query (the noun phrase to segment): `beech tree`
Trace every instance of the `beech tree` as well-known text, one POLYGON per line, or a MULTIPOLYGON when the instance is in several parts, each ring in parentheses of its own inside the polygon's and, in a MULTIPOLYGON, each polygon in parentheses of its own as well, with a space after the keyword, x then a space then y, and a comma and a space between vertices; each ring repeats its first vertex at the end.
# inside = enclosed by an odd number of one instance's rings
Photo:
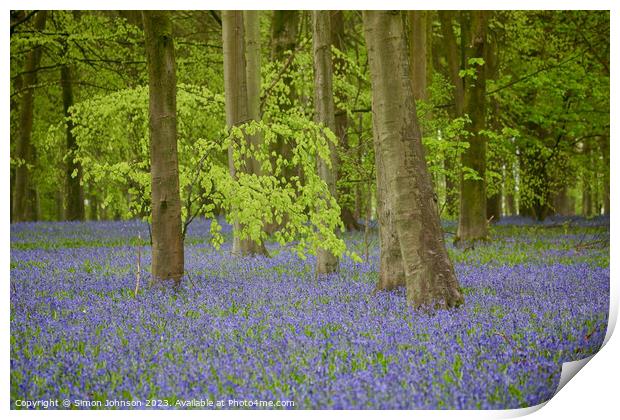
POLYGON ((415 100, 426 100, 428 97, 427 87, 429 83, 431 66, 431 56, 432 52, 430 40, 432 35, 430 15, 431 17, 431 11, 421 11, 411 10, 407 12, 410 34, 409 43, 410 71, 415 100))
MULTIPOLYGON (((486 139, 483 131, 486 127, 486 67, 484 59, 486 57, 488 12, 484 11, 471 11, 471 18, 464 20, 468 26, 462 25, 462 34, 470 34, 471 40, 466 49, 466 56, 468 68, 464 71, 465 111, 471 121, 467 128, 471 136, 467 139, 469 146, 462 156, 462 165, 475 171, 476 175, 462 172, 461 176, 459 220, 456 241, 470 242, 481 239, 486 239, 488 232, 486 213, 486 194, 485 181, 486 159, 486 139)), ((465 35, 463 39, 468 39, 469 35, 465 35)))
POLYGON ((63 104, 64 114, 67 119, 66 136, 67 149, 66 174, 67 189, 66 196, 66 209, 65 216, 66 220, 84 220, 85 216, 84 201, 84 192, 81 184, 82 168, 80 163, 75 160, 75 154, 77 147, 77 143, 72 131, 74 127, 71 117, 71 113, 70 109, 74 102, 72 84, 72 68, 68 65, 61 66, 61 81, 63 96, 63 104))
MULTIPOLYGON (((463 116, 464 110, 464 91, 463 80, 459 74, 461 67, 459 49, 454 32, 453 23, 453 11, 439 11, 438 14, 441 26, 442 40, 442 51, 447 63, 447 78, 452 85, 454 106, 450 106, 448 109, 450 117, 455 119, 463 116)), ((457 215, 458 209, 457 210, 459 184, 454 173, 456 165, 452 156, 447 156, 444 160, 444 165, 446 172, 446 206, 447 214, 452 215, 457 215)))
POLYGON ((177 147, 176 73, 172 25, 166 11, 144 11, 143 16, 149 85, 149 118, 151 173, 152 246, 152 275, 155 280, 174 280, 178 286, 184 273, 184 253, 181 220, 181 204, 179 188, 179 177, 177 147))
POLYGON ((385 266, 382 257, 380 279, 377 289, 385 289, 397 284, 404 277, 408 303, 415 307, 431 308, 436 307, 449 308, 461 304, 463 299, 453 267, 446 251, 431 179, 426 165, 409 72, 408 58, 401 12, 381 11, 364 11, 363 15, 365 36, 369 57, 372 91, 373 124, 378 187, 381 197, 380 230, 388 229, 390 233, 381 233, 381 240, 388 235, 393 242, 389 245, 396 261, 400 260, 401 270, 385 266), (402 270, 403 277, 389 278, 394 270, 398 276, 402 270), (385 227, 381 222, 386 220, 385 212, 389 220, 385 227))
MULTIPOLYGON (((313 38, 314 74, 314 93, 315 119, 326 130, 336 131, 335 122, 332 75, 330 11, 313 11, 312 16, 313 38)), ((329 193, 336 197, 336 149, 334 144, 329 141, 330 155, 329 163, 320 157, 317 162, 319 175, 323 181, 327 184, 329 193)), ((338 271, 338 258, 326 249, 319 248, 317 254, 317 274, 325 274, 338 271)))
MULTIPOLYGON (((15 172, 14 190, 12 208, 13 222, 37 220, 36 191, 32 191, 33 183, 31 176, 31 166, 35 164, 36 152, 32 143, 32 133, 34 113, 34 100, 35 86, 37 82, 37 73, 42 53, 42 46, 36 46, 27 56, 23 78, 24 91, 19 108, 20 113, 19 136, 17 151, 18 163, 15 172)), ((39 11, 35 18, 35 30, 42 31, 45 27, 47 11, 39 11)))
MULTIPOLYGON (((224 79, 226 124, 229 129, 247 122, 251 119, 248 97, 248 75, 251 75, 253 94, 257 89, 255 77, 256 73, 260 74, 260 69, 246 69, 247 64, 245 31, 243 11, 222 11, 222 32, 224 63, 224 79)), ((268 254, 262 242, 244 238, 242 233, 243 227, 239 221, 233 221, 233 244, 232 253, 235 255, 268 254)), ((228 150, 228 159, 230 175, 235 179, 238 170, 257 174, 259 170, 258 164, 254 158, 247 158, 240 162, 235 161, 232 143, 228 150)), ((254 98, 252 111, 256 119, 257 105, 254 98)), ((251 145, 252 140, 251 136, 245 136, 244 141, 251 145)), ((256 41, 256 35, 254 30, 251 37, 256 41)), ((252 63, 257 66, 258 61, 254 59, 252 63)), ((250 27, 255 26, 254 22, 250 22, 250 27)), ((255 136, 253 141, 257 141, 255 136)))

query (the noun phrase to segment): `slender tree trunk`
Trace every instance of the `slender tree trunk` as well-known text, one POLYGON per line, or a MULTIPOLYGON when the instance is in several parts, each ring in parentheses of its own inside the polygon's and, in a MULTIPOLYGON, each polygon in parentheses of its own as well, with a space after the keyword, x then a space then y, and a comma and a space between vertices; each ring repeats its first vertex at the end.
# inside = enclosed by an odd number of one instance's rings
MULTIPOLYGON (((36 193, 32 196, 33 180, 31 176, 31 166, 36 164, 34 147, 31 140, 32 134, 34 106, 34 91, 37 80, 37 73, 43 49, 38 45, 28 55, 24 69, 23 84, 25 88, 20 105, 20 132, 17 150, 17 156, 20 162, 16 167, 15 174, 13 202, 13 221, 18 222, 36 219, 36 193)), ((39 11, 35 18, 34 26, 36 31, 42 31, 45 27, 47 11, 39 11)))
POLYGON ((568 190, 566 185, 562 185, 558 191, 554 193, 553 198, 553 203, 554 213, 563 216, 570 216, 570 206, 568 194, 568 190))
POLYGON ((276 10, 273 12, 272 27, 272 60, 282 60, 287 51, 294 51, 296 47, 298 35, 298 31, 300 19, 300 12, 295 10, 276 10))
MULTIPOLYGON (((259 16, 259 10, 253 10, 251 11, 243 11, 243 15, 245 42, 244 49, 246 64, 245 68, 246 74, 246 90, 247 100, 248 120, 261 121, 260 108, 261 68, 260 55, 261 50, 260 43, 259 16)), ((260 148, 263 138, 261 133, 257 133, 247 137, 248 142, 256 149, 260 148)), ((255 159, 251 158, 249 162, 249 166, 248 170, 257 175, 261 174, 261 167, 259 162, 255 159)))
POLYGON ((501 191, 499 191, 487 198, 486 203, 486 215, 490 223, 494 223, 498 222, 501 218, 502 208, 502 198, 501 191))
POLYGON ((429 52, 430 52, 428 36, 428 15, 431 11, 420 11, 410 10, 408 13, 408 20, 410 31, 410 36, 409 55, 411 64, 410 67, 410 77, 412 81, 414 96, 415 100, 424 100, 428 99, 427 91, 428 77, 429 52))
MULTIPOLYGON (((250 112, 248 98, 248 78, 246 60, 244 17, 242 11, 222 11, 222 27, 224 62, 224 73, 226 112, 226 122, 228 127, 237 126, 250 121, 250 112)), ((233 255, 242 255, 267 254, 263 242, 257 243, 250 239, 241 239, 241 232, 244 226, 236 220, 233 224, 233 246, 232 251, 233 255)), ((229 170, 232 177, 237 178, 237 171, 233 157, 233 146, 231 145, 228 151, 229 170)), ((256 163, 253 158, 244 160, 242 169, 248 173, 254 173, 256 163)), ((257 76, 253 74, 252 89, 257 90, 257 76)), ((252 142, 251 138, 246 138, 246 142, 252 142)), ((256 108, 252 110, 257 117, 256 108)), ((256 25, 252 21, 249 26, 256 25)))
MULTIPOLYGON (((363 199, 362 182, 355 183, 355 196, 354 219, 359 220, 362 216, 364 207, 363 199)), ((355 153, 355 162, 360 168, 362 164, 362 139, 361 141, 363 130, 363 118, 361 114, 358 117, 358 142, 355 153)), ((369 179, 367 182, 371 182, 369 179)))
POLYGON ((66 163, 66 183, 67 187, 66 194, 66 210, 65 215, 66 219, 71 221, 78 220, 84 220, 85 215, 84 204, 84 193, 81 185, 82 171, 81 163, 75 161, 75 157, 77 149, 77 144, 72 132, 74 127, 73 122, 69 119, 71 116, 70 108, 73 104, 72 73, 71 68, 67 65, 61 66, 61 82, 63 95, 63 106, 65 118, 67 118, 66 135, 67 152, 66 163))
MULTIPOLYGON (((300 12, 295 10, 273 10, 271 26, 271 57, 272 61, 276 62, 281 66, 285 66, 289 59, 291 54, 295 51, 297 44, 300 19, 300 12)), ((282 136, 278 135, 276 139, 275 144, 271 145, 271 151, 276 153, 286 161, 290 163, 293 155, 292 139, 288 139, 282 136)), ((287 101, 280 102, 279 105, 281 112, 285 113, 292 107, 297 96, 293 83, 293 78, 288 70, 282 76, 282 82, 288 87, 287 101)), ((292 165, 284 165, 281 176, 285 181, 289 182, 296 172, 292 165)), ((265 228, 268 233, 273 233, 287 223, 287 215, 284 215, 282 223, 268 223, 265 228)), ((275 167, 276 158, 273 158, 272 163, 275 167)))
MULTIPOLYGON (((465 77, 465 107, 471 121, 467 128, 471 135, 468 139, 469 146, 462 156, 462 166, 474 169, 480 179, 467 179, 462 173, 461 178, 461 188, 459 222, 456 241, 468 242, 487 238, 485 171, 486 171, 486 139, 480 131, 485 129, 486 109, 486 66, 475 65, 475 77, 465 77)), ((485 58, 488 16, 486 11, 471 11, 472 38, 466 56, 472 58, 485 58)))
POLYGON ((88 219, 94 221, 98 220, 98 208, 99 204, 97 195, 94 191, 89 194, 89 214, 88 219))
MULTIPOLYGON (((256 121, 260 121, 260 99, 261 77, 261 61, 260 57, 261 49, 260 39, 259 10, 249 10, 243 12, 243 16, 245 40, 246 73, 247 89, 248 113, 249 119, 256 121)), ((258 141, 262 140, 259 134, 250 139, 258 141)), ((254 170, 257 171, 260 169, 255 167, 254 170)))
POLYGON ((589 218, 592 214, 592 179, 590 161, 591 150, 590 143, 587 141, 584 142, 583 152, 585 159, 587 163, 585 169, 583 180, 582 195, 582 215, 589 218))
POLYGON ((603 157, 603 161, 605 166, 605 170, 603 180, 603 189, 604 187, 603 196, 603 215, 610 215, 610 150, 609 152, 610 146, 609 136, 602 136, 600 139, 600 144, 603 157))
POLYGON ((55 191, 55 197, 56 211, 55 218, 57 221, 61 221, 65 220, 64 207, 64 201, 62 188, 55 191))
MULTIPOLYGON (((288 54, 292 54, 295 50, 297 45, 300 19, 300 12, 295 10, 277 10, 273 12, 272 25, 272 41, 271 56, 273 61, 284 65, 289 58, 288 54)), ((284 112, 291 108, 297 96, 293 83, 293 78, 287 71, 282 78, 283 83, 288 87, 288 103, 281 104, 281 110, 284 112)), ((276 143, 277 151, 283 158, 290 161, 292 154, 292 147, 290 143, 280 136, 279 136, 276 143)), ((287 181, 295 172, 291 169, 286 169, 283 175, 287 181)))
POLYGON ((181 222, 181 209, 177 147, 176 82, 175 57, 171 22, 166 11, 144 11, 143 15, 149 84, 149 117, 151 169, 152 247, 152 278, 159 281, 173 279, 178 286, 184 273, 184 253, 181 222))
POLYGON ((378 171, 378 187, 384 186, 383 197, 388 201, 395 227, 395 234, 401 253, 407 293, 407 302, 415 308, 454 307, 463 302, 453 267, 446 250, 430 175, 425 160, 410 79, 403 24, 400 13, 387 11, 365 12, 363 13, 365 37, 368 50, 372 90, 373 123, 375 132, 375 152, 378 171))
MULTIPOLYGON (((491 193, 487 190, 486 219, 492 223, 500 221, 502 214, 502 190, 501 185, 494 186, 495 193, 491 193)), ((496 42, 493 37, 490 37, 486 51, 485 62, 486 74, 488 79, 495 80, 499 77, 499 58, 497 54, 497 47, 496 42)), ((487 116, 488 120, 488 124, 495 133, 500 133, 502 129, 500 118, 501 113, 500 104, 496 96, 492 96, 489 100, 489 104, 492 110, 487 116)), ((498 159, 488 161, 489 169, 500 173, 505 158, 501 157, 498 159)))
MULTIPOLYGON (((246 73, 246 77, 248 112, 248 119, 256 121, 261 121, 260 102, 261 76, 261 55, 260 28, 259 24, 260 18, 258 10, 243 11, 243 16, 245 43, 244 48, 246 63, 245 69, 246 73)), ((249 249, 248 253, 257 253, 268 256, 268 252, 263 242, 257 244, 252 241, 243 245, 249 249)), ((247 138, 248 142, 257 150, 262 147, 263 139, 262 133, 259 132, 247 138)), ((249 162, 251 172, 259 176, 262 174, 261 164, 255 159, 251 158, 249 162)))
MULTIPOLYGON (((354 194, 351 184, 342 184, 337 187, 342 222, 347 230, 360 230, 361 227, 353 213, 351 198, 354 194)), ((342 153, 348 155, 350 151, 347 132, 348 128, 348 116, 345 110, 336 103, 335 106, 335 133, 341 147, 342 153)), ((330 11, 331 27, 331 42, 333 46, 341 52, 345 52, 345 46, 344 39, 345 35, 344 22, 344 11, 330 11)), ((346 60, 339 57, 333 57, 333 76, 346 77, 346 60)), ((337 97, 339 103, 343 104, 347 101, 347 97, 342 92, 333 94, 337 97)), ((340 158, 337 161, 337 167, 340 168, 340 158)), ((340 177, 340 172, 336 175, 340 177)))
POLYGON ((510 191, 506 196, 506 215, 510 216, 512 215, 516 215, 517 213, 515 200, 515 196, 513 191, 510 191))
MULTIPOLYGON (((449 115, 453 118, 462 117, 464 112, 464 94, 463 79, 459 76, 460 66, 458 47, 453 28, 453 12, 449 11, 438 11, 438 15, 441 23, 441 30, 443 38, 443 49, 446 57, 449 79, 454 87, 454 107, 449 109, 449 115)), ((448 154, 444 159, 444 166, 446 173, 446 203, 445 207, 448 215, 453 216, 458 213, 458 183, 455 181, 460 178, 460 174, 454 174, 457 167, 457 156, 448 154)))
MULTIPOLYGON (((332 132, 336 132, 333 89, 332 82, 331 31, 330 26, 330 11, 312 11, 314 71, 314 94, 315 117, 316 121, 332 132)), ((336 147, 333 143, 329 142, 330 152, 330 162, 324 161, 321 157, 317 157, 318 173, 320 178, 326 183, 331 196, 336 197, 337 162, 336 147)), ((326 274, 338 271, 339 259, 326 249, 319 248, 317 252, 317 275, 326 274)))

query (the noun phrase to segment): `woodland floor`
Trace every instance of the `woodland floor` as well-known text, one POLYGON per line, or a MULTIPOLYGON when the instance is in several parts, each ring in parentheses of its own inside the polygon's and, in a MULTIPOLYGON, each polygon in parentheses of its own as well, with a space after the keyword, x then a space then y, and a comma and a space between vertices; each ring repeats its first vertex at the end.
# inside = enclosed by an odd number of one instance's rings
MULTIPOLYGON (((363 233, 344 234, 349 247, 363 257, 368 244, 368 262, 342 261, 340 274, 316 281, 313 256, 305 260, 273 244, 269 246, 272 258, 231 258, 229 241, 218 251, 209 246, 209 221, 196 221, 190 226, 185 251, 187 275, 178 291, 147 287, 150 256, 147 225, 139 221, 67 223, 27 223, 11 225, 10 325, 11 335, 11 407, 17 409, 16 400, 141 400, 162 400, 158 407, 178 407, 177 400, 291 400, 298 409, 350 408, 355 409, 516 408, 538 404, 551 398, 560 379, 561 363, 593 355, 601 345, 606 331, 609 302, 609 219, 554 219, 542 224, 519 218, 506 218, 492 228, 492 241, 464 251, 448 245, 466 300, 462 307, 429 315, 407 309, 403 293, 370 295, 377 279, 378 245, 376 231, 365 246, 363 233), (141 252, 142 286, 134 299, 138 248, 141 252)), ((444 229, 454 231, 454 223, 445 222, 444 229)))

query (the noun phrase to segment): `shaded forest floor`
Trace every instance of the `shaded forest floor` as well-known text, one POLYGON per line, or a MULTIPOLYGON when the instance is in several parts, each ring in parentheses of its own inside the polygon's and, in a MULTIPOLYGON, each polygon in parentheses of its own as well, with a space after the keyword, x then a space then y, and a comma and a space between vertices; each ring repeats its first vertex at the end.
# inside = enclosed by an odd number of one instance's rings
MULTIPOLYGON (((605 336, 609 303, 609 219, 555 219, 541 225, 521 218, 509 218, 492 227, 492 240, 467 251, 448 246, 467 302, 461 308, 429 315, 407 309, 403 293, 370 295, 376 282, 379 253, 376 231, 365 242, 363 233, 344 234, 349 247, 368 261, 361 263, 343 259, 340 274, 316 281, 313 256, 304 260, 274 244, 268 245, 272 258, 231 258, 229 241, 218 251, 209 246, 209 221, 196 221, 190 226, 185 248, 186 276, 179 291, 146 288, 150 258, 147 227, 143 222, 27 223, 11 225, 11 408, 17 399, 126 400, 164 399, 173 408, 178 400, 204 399, 292 400, 299 409, 325 408, 380 409, 417 408, 515 408, 538 404, 552 397, 560 377, 561 363, 595 354, 605 336), (141 247, 142 285, 134 299, 137 252, 141 247)), ((454 231, 456 226, 446 221, 445 231, 454 231)))

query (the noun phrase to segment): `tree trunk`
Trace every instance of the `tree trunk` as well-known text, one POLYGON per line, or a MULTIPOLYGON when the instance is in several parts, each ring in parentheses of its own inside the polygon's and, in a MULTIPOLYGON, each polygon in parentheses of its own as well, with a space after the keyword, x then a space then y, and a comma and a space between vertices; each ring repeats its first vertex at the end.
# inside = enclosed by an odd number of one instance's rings
MULTIPOLYGON (((317 123, 321 123, 325 129, 336 132, 334 102, 332 80, 331 36, 330 21, 330 11, 312 11, 314 74, 314 93, 315 119, 317 123)), ((329 141, 330 155, 330 162, 324 161, 321 157, 317 157, 318 173, 320 178, 326 183, 331 196, 336 197, 336 179, 337 167, 336 146, 329 141)), ((317 274, 327 274, 338 271, 339 259, 326 249, 321 248, 317 249, 317 274)))
MULTIPOLYGON (((471 135, 468 139, 469 146, 462 156, 462 166, 475 170, 479 179, 467 179, 462 173, 461 184, 459 222, 456 241, 469 242, 487 238, 485 171, 486 171, 486 139, 480 131, 485 129, 486 109, 486 65, 475 65, 475 77, 465 77, 465 107, 471 121, 467 128, 471 135)), ((465 57, 471 58, 486 58, 487 11, 471 11, 472 39, 465 57)), ((464 33, 470 32, 467 29, 464 33)))
POLYGON ((417 100, 428 100, 427 89, 429 71, 428 67, 429 63, 429 51, 430 53, 428 34, 429 36, 428 19, 429 11, 420 11, 410 10, 408 13, 408 20, 410 32, 409 59, 411 63, 410 68, 410 77, 412 81, 414 97, 417 100))
POLYGON ((71 116, 70 108, 73 104, 72 73, 71 68, 67 65, 61 66, 61 79, 64 115, 67 119, 66 124, 66 145, 67 143, 66 180, 67 187, 66 194, 66 204, 65 219, 71 221, 79 220, 83 221, 85 216, 84 203, 84 193, 81 185, 82 171, 81 163, 75 161, 75 157, 77 149, 77 144, 72 132, 74 127, 73 122, 69 119, 71 116))
MULTIPOLYGON (((487 188, 486 218, 491 224, 500 221, 502 214, 502 185, 493 186, 494 192, 489 192, 492 188, 487 188)), ((496 80, 499 76, 499 58, 497 54, 497 48, 496 41, 491 36, 486 49, 485 64, 487 79, 496 80)), ((488 124, 494 132, 499 133, 502 131, 502 124, 500 120, 501 111, 499 102, 496 96, 492 96, 489 100, 492 111, 487 115, 488 120, 488 124)), ((505 160, 503 156, 488 161, 489 169, 497 173, 501 172, 505 160)))
MULTIPOLYGON (((33 122, 34 100, 34 91, 37 80, 37 73, 42 53, 42 46, 37 46, 28 55, 24 69, 23 84, 25 88, 20 105, 20 132, 17 150, 18 165, 16 165, 13 201, 13 221, 18 222, 32 220, 34 213, 36 219, 36 203, 36 189, 34 197, 28 197, 32 192, 31 166, 36 164, 34 147, 31 142, 33 122)), ((36 31, 42 31, 45 27, 47 11, 39 11, 36 16, 34 26, 36 31)))
MULTIPOLYGON (((300 12, 295 10, 277 10, 273 12, 272 25, 272 40, 271 57, 274 62, 278 62, 284 66, 289 54, 291 54, 296 50, 300 19, 300 12)), ((281 110, 285 112, 290 109, 296 97, 296 93, 293 84, 293 77, 286 71, 282 78, 283 83, 288 87, 288 103, 280 104, 281 110)), ((290 161, 292 154, 291 144, 279 135, 276 145, 278 153, 286 160, 290 161)), ((295 173, 290 169, 286 169, 283 175, 287 181, 295 173)))
POLYGON ((509 216, 516 215, 517 213, 516 207, 515 198, 513 191, 510 192, 510 193, 506 195, 506 215, 509 216))
MULTIPOLYGON (((341 218, 346 230, 360 230, 361 227, 354 214, 351 197, 354 195, 353 189, 350 183, 342 184, 337 187, 339 201, 338 202, 341 209, 341 218)), ((345 50, 344 12, 340 10, 330 12, 331 26, 331 44, 337 49, 342 52, 345 50)), ((347 131, 348 127, 348 116, 345 110, 335 104, 335 133, 344 154, 350 154, 347 131)), ((333 72, 334 76, 346 77, 346 60, 338 57, 333 57, 333 72)), ((334 93, 338 99, 338 103, 345 103, 348 99, 342 94, 334 93)), ((338 152, 337 168, 341 167, 338 152)), ((340 176, 339 172, 336 176, 340 176)))
POLYGON ((94 221, 99 220, 98 211, 99 204, 97 195, 94 191, 89 194, 89 214, 88 219, 94 221))
MULTIPOLYGON (((295 51, 297 43, 300 19, 300 12, 295 10, 274 10, 272 16, 271 39, 271 60, 284 67, 289 58, 289 54, 295 51)), ((291 139, 286 139, 278 134, 275 144, 272 145, 271 151, 276 153, 282 157, 286 162, 291 162, 293 151, 291 143, 291 139)), ((282 82, 288 87, 288 101, 281 102, 279 105, 281 112, 286 113, 292 106, 296 98, 296 92, 293 85, 293 78, 287 70, 282 76, 282 82)), ((295 173, 295 169, 289 166, 285 166, 282 171, 281 177, 288 182, 295 173)), ((274 232, 287 222, 287 217, 285 214, 282 223, 268 223, 265 230, 270 233, 274 232)), ((271 162, 275 165, 276 158, 271 162)))
POLYGON ((487 198, 486 203, 486 217, 490 223, 494 223, 498 222, 501 218, 502 208, 502 198, 501 191, 499 191, 487 198))
POLYGON ((586 217, 592 216, 593 208, 592 201, 592 184, 591 161, 590 154, 591 156, 591 150, 590 143, 586 140, 583 144, 583 153, 585 157, 586 164, 584 168, 584 175, 582 185, 582 215, 586 217))
MULTIPOLYGON (((261 121, 260 103, 261 81, 261 54, 260 31, 260 12, 256 10, 243 11, 243 16, 245 43, 243 49, 245 54, 246 64, 245 68, 246 74, 246 90, 248 113, 248 119, 256 121, 261 121)), ((268 252, 263 242, 258 243, 252 242, 243 245, 249 248, 249 253, 268 255, 268 252)), ((263 140, 262 132, 247 137, 248 142, 257 150, 261 147, 263 140)), ((249 162, 251 172, 259 176, 262 174, 261 164, 255 159, 251 158, 249 162)))
POLYGON ((300 12, 295 10, 276 10, 273 12, 272 27, 272 60, 282 60, 286 51, 294 51, 296 46, 298 34, 298 30, 300 19, 300 12))
POLYGON ((402 258, 408 304, 417 308, 453 307, 463 302, 453 267, 446 250, 430 175, 426 165, 409 73, 403 25, 400 13, 387 11, 363 12, 364 28, 370 66, 375 150, 378 171, 378 187, 384 186, 383 195, 393 216, 395 235, 402 258))
POLYGON ((553 194, 553 199, 552 203, 555 214, 563 216, 567 216, 571 215, 569 198, 568 195, 568 189, 566 185, 562 185, 558 191, 553 194))
MULTIPOLYGON (((240 125, 250 120, 250 112, 248 98, 248 75, 246 71, 245 36, 243 11, 222 11, 222 28, 223 44, 226 121, 228 128, 240 125)), ((239 221, 234 221, 233 226, 233 243, 232 254, 241 256, 259 254, 267 254, 263 242, 257 243, 250 239, 242 239, 240 235, 243 227, 239 221)), ((232 144, 228 151, 228 159, 230 174, 233 178, 237 178, 237 170, 234 164, 232 144)), ((249 173, 254 173, 255 160, 250 158, 245 160, 243 169, 249 173)), ((257 79, 253 78, 252 83, 256 84, 257 79)), ((257 87, 255 85, 251 87, 256 91, 257 87)), ((253 140, 246 138, 247 143, 253 140)), ((257 115, 255 107, 252 111, 257 115)), ((255 25, 252 21, 250 26, 255 25)), ((252 77, 260 77, 256 75, 252 77)))
POLYGON ((61 221, 65 220, 64 207, 64 201, 63 192, 60 188, 56 190, 55 195, 56 212, 55 217, 56 221, 61 221))
POLYGON ((144 11, 143 15, 149 84, 149 117, 151 168, 152 250, 152 278, 159 281, 173 279, 178 286, 184 273, 184 253, 181 222, 181 209, 177 147, 176 78, 174 48, 171 22, 166 11, 144 11))
MULTIPOLYGON (((379 279, 374 291, 389 291, 402 287, 406 287, 406 279, 400 245, 394 215, 394 210, 390 198, 390 192, 387 182, 387 177, 385 163, 383 157, 379 152, 378 142, 375 140, 374 144, 375 150, 375 168, 377 187, 377 214, 379 225, 380 252, 379 279)), ((381 134, 377 124, 373 122, 373 138, 378 140, 381 134)), ((367 197, 369 207, 371 197, 367 197)))
MULTIPOLYGON (((443 39, 443 48, 447 63, 449 79, 454 87, 454 107, 449 108, 449 115, 453 118, 462 117, 464 112, 464 94, 463 79, 459 76, 460 66, 458 47, 453 28, 453 16, 451 11, 438 11, 443 39)), ((455 177, 454 171, 457 166, 456 156, 450 155, 444 156, 444 168, 446 172, 446 203, 445 207, 448 215, 453 216, 458 213, 458 183, 455 181, 460 178, 460 173, 455 177)))
POLYGON ((603 189, 604 187, 603 196, 603 215, 610 215, 610 149, 610 145, 609 136, 601 136, 600 139, 600 145, 603 157, 603 161, 605 166, 605 170, 603 178, 603 189))

